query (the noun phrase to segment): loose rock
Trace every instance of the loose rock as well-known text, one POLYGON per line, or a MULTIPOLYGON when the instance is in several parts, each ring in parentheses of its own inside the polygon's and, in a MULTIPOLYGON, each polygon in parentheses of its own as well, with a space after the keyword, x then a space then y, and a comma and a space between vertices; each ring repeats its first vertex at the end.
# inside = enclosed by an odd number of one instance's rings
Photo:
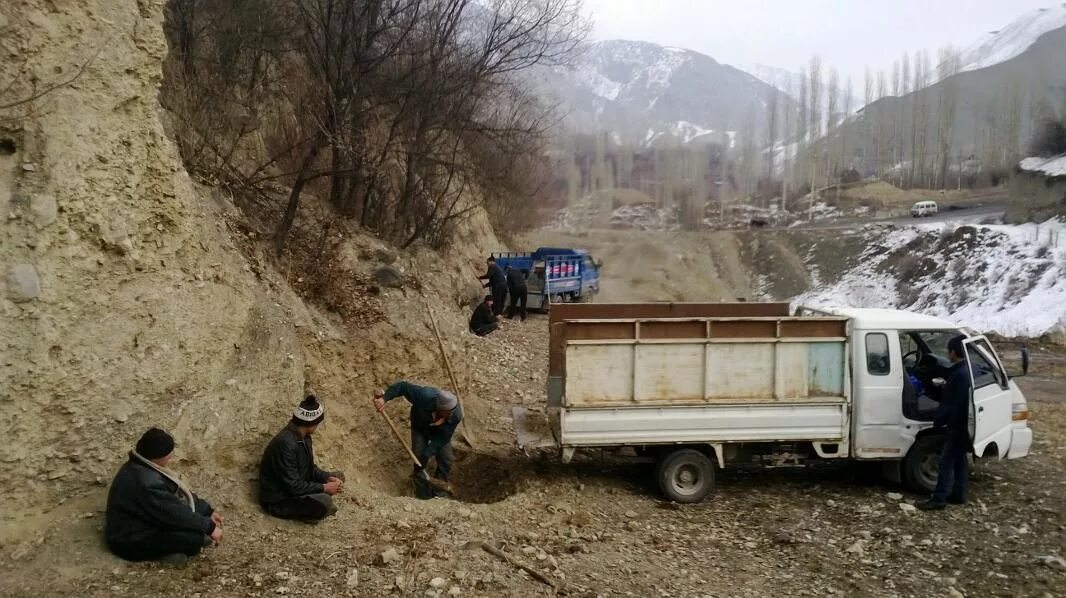
POLYGON ((359 572, 357 568, 350 568, 347 577, 346 581, 347 587, 353 589, 357 587, 359 583, 359 572))
POLYGON ((400 556, 397 550, 393 547, 389 547, 378 555, 376 560, 377 564, 385 565, 400 561, 400 556))
POLYGON ((436 589, 440 589, 444 587, 447 583, 445 579, 441 577, 434 577, 429 583, 430 587, 436 589))
POLYGON ((905 513, 913 513, 917 511, 917 509, 914 505, 907 503, 899 503, 899 509, 905 513))
POLYGON ((404 275, 397 269, 391 266, 383 265, 374 270, 373 276, 378 285, 388 288, 399 288, 403 287, 404 281, 404 275))
POLYGON ((26 302, 37 298, 41 294, 41 289, 36 268, 30 264, 16 264, 9 269, 7 273, 7 282, 8 296, 15 302, 26 302))

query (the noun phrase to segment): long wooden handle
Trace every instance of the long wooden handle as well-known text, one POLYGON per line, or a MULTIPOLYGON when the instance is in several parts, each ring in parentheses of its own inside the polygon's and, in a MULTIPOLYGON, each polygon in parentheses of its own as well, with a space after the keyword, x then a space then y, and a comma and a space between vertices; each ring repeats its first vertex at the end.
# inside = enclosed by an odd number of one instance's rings
MULTIPOLYGON (((427 313, 443 359, 445 367, 450 379, 457 401, 461 406, 462 402, 458 382, 451 365, 448 353, 445 347, 437 324, 436 319, 428 298, 422 285, 420 285, 419 290, 425 304, 427 313)), ((465 420, 466 413, 464 411, 464 420, 460 421, 458 429, 461 438, 473 449, 474 443, 465 420)), ((421 280, 421 274, 416 265, 415 271, 421 280)))
POLYGON ((522 563, 491 544, 487 542, 481 542, 480 545, 482 549, 507 562, 515 567, 524 571, 531 576, 554 589, 559 590, 556 583, 539 571, 522 563))
POLYGON ((380 411, 380 412, 389 426, 393 434, 400 443, 404 447, 416 466, 421 468, 423 466, 413 452, 411 448, 401 435, 388 415, 384 410, 380 411))

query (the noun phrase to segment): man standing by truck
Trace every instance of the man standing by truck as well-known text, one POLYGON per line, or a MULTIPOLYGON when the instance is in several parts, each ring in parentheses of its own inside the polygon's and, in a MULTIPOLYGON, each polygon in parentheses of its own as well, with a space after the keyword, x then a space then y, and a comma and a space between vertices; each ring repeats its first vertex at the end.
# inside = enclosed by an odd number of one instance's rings
POLYGON ((965 504, 968 478, 967 454, 971 451, 968 422, 972 383, 971 372, 965 357, 963 345, 964 336, 960 335, 950 339, 947 346, 949 360, 952 364, 943 387, 942 398, 934 419, 934 427, 945 429, 945 441, 939 460, 937 484, 930 499, 917 505, 922 510, 943 510, 947 503, 965 504))
POLYGON ((517 313, 522 321, 525 321, 527 314, 527 308, 528 290, 526 284, 526 277, 528 271, 512 267, 508 267, 506 271, 506 278, 508 289, 510 303, 507 309, 507 317, 512 320, 517 313))
POLYGON ((499 316, 502 315, 507 292, 507 284, 504 272, 496 262, 495 257, 489 256, 486 261, 487 263, 487 270, 485 274, 478 277, 481 280, 485 280, 484 288, 488 288, 493 298, 493 315, 499 316))

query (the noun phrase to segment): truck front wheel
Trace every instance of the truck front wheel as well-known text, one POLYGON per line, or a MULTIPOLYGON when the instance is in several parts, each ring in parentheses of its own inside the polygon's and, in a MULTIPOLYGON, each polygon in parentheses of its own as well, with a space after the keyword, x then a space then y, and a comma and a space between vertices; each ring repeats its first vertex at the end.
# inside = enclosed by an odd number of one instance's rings
POLYGON ((925 494, 931 493, 935 488, 938 476, 938 467, 939 459, 944 443, 944 436, 939 434, 930 434, 917 439, 908 452, 902 463, 902 477, 906 486, 913 491, 925 494))
POLYGON ((693 449, 679 449, 665 455, 657 464, 656 476, 659 488, 667 499, 680 503, 695 503, 704 499, 711 492, 714 482, 714 465, 708 456, 701 452, 693 449))

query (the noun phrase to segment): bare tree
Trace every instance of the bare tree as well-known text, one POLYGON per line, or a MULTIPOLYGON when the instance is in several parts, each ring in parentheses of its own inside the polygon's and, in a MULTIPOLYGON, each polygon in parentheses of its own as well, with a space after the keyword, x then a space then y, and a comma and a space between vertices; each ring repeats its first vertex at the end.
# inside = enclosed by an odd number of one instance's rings
POLYGON ((767 112, 766 119, 766 145, 768 153, 766 183, 771 186, 775 176, 775 157, 777 148, 778 132, 778 122, 780 105, 779 98, 779 93, 776 87, 771 87, 766 108, 767 112))
MULTIPOLYGON (((938 75, 940 82, 938 90, 939 181, 942 189, 947 189, 947 178, 951 152, 954 140, 957 107, 958 81, 955 76, 958 72, 960 67, 960 59, 957 51, 950 45, 941 49, 939 58, 938 75)), ((958 175, 961 181, 962 172, 960 163, 958 175)))
POLYGON ((837 132, 839 88, 839 77, 835 67, 830 67, 827 91, 826 141, 825 145, 826 152, 825 186, 830 186, 833 181, 835 141, 834 137, 837 132))
POLYGON ((813 218, 813 207, 816 194, 818 157, 817 140, 822 136, 822 97, 824 92, 822 86, 822 64, 819 56, 813 55, 809 62, 809 93, 810 107, 809 111, 810 125, 808 132, 808 136, 811 141, 811 145, 808 151, 809 160, 811 192, 808 204, 808 219, 813 218))

